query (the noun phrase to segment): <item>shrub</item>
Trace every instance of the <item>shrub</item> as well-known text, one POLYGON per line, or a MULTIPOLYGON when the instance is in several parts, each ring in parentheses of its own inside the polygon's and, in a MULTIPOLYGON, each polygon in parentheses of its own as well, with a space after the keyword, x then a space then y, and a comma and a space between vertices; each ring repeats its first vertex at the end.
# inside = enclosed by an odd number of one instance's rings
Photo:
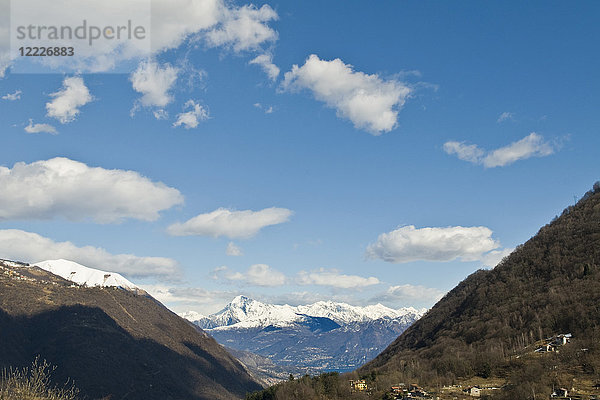
POLYGON ((51 385, 50 377, 55 368, 50 366, 45 360, 41 361, 37 357, 31 367, 20 369, 4 369, 0 376, 0 400, 77 400, 79 392, 72 383, 69 386, 68 382, 61 388, 51 385))

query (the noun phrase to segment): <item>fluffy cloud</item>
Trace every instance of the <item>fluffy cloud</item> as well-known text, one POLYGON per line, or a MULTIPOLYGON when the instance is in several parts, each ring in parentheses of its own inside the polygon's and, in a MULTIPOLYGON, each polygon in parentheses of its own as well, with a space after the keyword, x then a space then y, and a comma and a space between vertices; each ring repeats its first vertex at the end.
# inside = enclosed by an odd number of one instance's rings
MULTIPOLYGON (((204 41, 211 46, 225 46, 237 51, 257 49, 261 44, 274 42, 277 38, 277 32, 268 26, 269 22, 277 19, 277 13, 267 5, 257 8, 252 5, 235 6, 223 0, 154 0, 150 2, 146 0, 105 0, 94 5, 94 13, 90 14, 88 5, 83 2, 73 2, 69 0, 56 0, 49 2, 34 0, 21 0, 18 9, 23 11, 23 21, 41 26, 56 25, 80 26, 82 20, 87 19, 88 25, 103 26, 127 25, 128 19, 145 28, 145 40, 96 40, 93 46, 88 45, 87 40, 81 41, 65 39, 61 43, 65 46, 75 46, 77 50, 75 57, 39 57, 45 60, 27 60, 45 64, 53 68, 64 67, 83 72, 100 72, 114 70, 123 62, 140 60, 180 46, 190 38, 204 41), (65 8, 71 12, 64 13, 65 8)), ((9 45, 10 45, 9 23, 0 25, 0 77, 2 77, 5 69, 10 63, 9 45)), ((0 15, 8 17, 12 14, 5 3, 0 1, 0 15)), ((37 40, 39 46, 54 46, 53 40, 37 40)), ((18 13, 17 7, 12 10, 18 13)))
MULTIPOLYGON (((133 89, 143 95, 138 101, 142 106, 149 107, 164 107, 174 100, 170 92, 177 79, 179 70, 169 64, 160 65, 154 61, 150 60, 146 60, 141 62, 136 70, 131 74, 130 79, 133 89)), ((158 120, 161 115, 156 116, 158 120)))
POLYGON ((369 75, 359 71, 354 71, 352 66, 337 59, 331 61, 321 60, 318 56, 313 54, 308 58, 303 66, 294 65, 291 71, 286 73, 282 84, 283 90, 296 90, 307 89, 311 91, 316 99, 325 102, 328 106, 337 110, 338 116, 349 119, 357 129, 364 129, 375 135, 390 131, 396 126, 398 111, 411 93, 411 89, 398 80, 383 80, 377 74, 369 75))
POLYGON ((444 151, 448 154, 452 155, 456 155, 460 160, 467 161, 473 163, 480 163, 483 158, 484 158, 485 152, 476 145, 475 144, 469 145, 459 142, 451 141, 445 143, 443 147, 444 151))
POLYGON ((520 160, 527 159, 531 157, 542 157, 550 155, 554 153, 556 146, 553 144, 545 141, 543 137, 534 132, 520 140, 503 147, 490 151, 485 151, 481 149, 476 145, 468 145, 463 142, 450 141, 445 143, 443 148, 446 153, 452 155, 456 155, 459 159, 476 164, 480 164, 487 168, 500 167, 508 165, 520 160))
POLYGON ((111 254, 104 249, 90 246, 79 247, 70 242, 57 242, 37 234, 20 230, 8 229, 10 230, 0 230, 0 254, 2 258, 17 260, 33 263, 49 259, 68 259, 89 267, 121 273, 130 277, 160 277, 169 278, 178 273, 178 265, 174 259, 159 257, 141 257, 130 254, 111 254))
POLYGON ((444 296, 445 292, 435 288, 430 288, 420 285, 415 285, 405 284, 404 285, 390 286, 385 293, 377 298, 378 301, 387 301, 405 303, 411 304, 416 302, 421 303, 433 304, 440 300, 444 296))
POLYGON ((13 93, 8 93, 2 97, 3 100, 12 101, 20 100, 22 92, 21 90, 17 90, 13 93))
POLYGON ((182 126, 186 129, 197 128, 199 121, 203 121, 209 119, 209 114, 207 110, 203 107, 197 103, 192 100, 185 103, 184 109, 190 109, 190 111, 184 112, 177 115, 176 123, 173 123, 173 127, 182 126))
POLYGON ((79 108, 92 101, 93 98, 81 77, 69 77, 64 79, 62 89, 49 95, 55 99, 46 104, 47 116, 58 119, 62 124, 72 122, 80 112, 79 108))
POLYGON ((483 165, 488 168, 508 165, 520 160, 532 157, 542 157, 550 155, 554 153, 554 146, 547 142, 545 142, 542 136, 532 132, 530 135, 516 142, 514 142, 507 146, 492 151, 483 159, 483 165))
POLYGON ((261 54, 249 62, 251 64, 259 65, 272 81, 275 81, 279 75, 280 71, 279 67, 276 66, 272 61, 272 55, 268 54, 261 54))
POLYGON ((481 260, 485 253, 498 248, 500 244, 492 238, 492 231, 486 227, 428 227, 418 229, 411 225, 400 228, 388 233, 381 234, 376 242, 368 246, 366 253, 367 257, 373 259, 378 258, 388 262, 403 263, 420 260, 435 261, 450 261, 459 258, 463 261, 481 260))
POLYGON ((247 285, 270 287, 284 285, 287 281, 286 276, 282 273, 265 264, 256 264, 249 267, 247 271, 243 273, 237 272, 231 272, 228 267, 224 266, 216 268, 213 272, 213 278, 233 282, 238 282, 247 285))
POLYGON ((265 24, 271 21, 279 19, 277 14, 269 5, 264 5, 260 8, 257 8, 253 5, 246 5, 239 8, 222 8, 220 25, 216 28, 207 33, 206 38, 208 44, 212 46, 223 46, 231 48, 236 52, 247 50, 257 50, 263 43, 276 41, 278 36, 275 31, 265 24))
POLYGON ((28 125, 23 129, 28 133, 49 133, 54 135, 58 133, 54 126, 47 124, 34 124, 31 118, 28 125))
POLYGON ((0 166, 0 220, 21 219, 47 219, 60 216, 73 220, 91 219, 101 223, 118 222, 126 218, 131 218, 149 221, 157 219, 161 211, 183 202, 183 197, 180 192, 161 183, 153 182, 134 171, 116 170, 109 170, 98 167, 90 167, 83 163, 64 158, 54 158, 49 160, 39 161, 28 164, 21 162, 14 165, 12 169, 0 166))
POLYGON ((327 286, 346 289, 353 288, 359 288, 378 284, 381 282, 375 277, 367 277, 369 278, 353 275, 345 275, 334 269, 328 270, 322 268, 318 270, 309 272, 303 271, 299 272, 297 282, 301 285, 312 285, 327 286))
POLYGON ((264 227, 283 223, 288 221, 292 214, 292 211, 284 208, 277 208, 273 207, 257 211, 248 210, 240 211, 232 211, 227 209, 221 208, 209 213, 199 215, 183 223, 177 223, 168 227, 168 233, 175 236, 192 236, 192 235, 217 237, 224 236, 231 238, 249 238, 255 235, 264 227))
POLYGON ((227 247, 226 250, 226 255, 231 256, 242 256, 243 254, 242 249, 238 247, 235 243, 231 242, 230 242, 227 247))

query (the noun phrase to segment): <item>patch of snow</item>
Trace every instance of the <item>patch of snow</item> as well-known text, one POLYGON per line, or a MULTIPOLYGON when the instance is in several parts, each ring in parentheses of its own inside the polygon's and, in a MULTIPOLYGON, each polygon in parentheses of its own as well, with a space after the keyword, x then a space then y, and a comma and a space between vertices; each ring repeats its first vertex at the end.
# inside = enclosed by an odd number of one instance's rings
POLYGON ((29 264, 17 261, 13 261, 4 259, 0 259, 1 262, 8 266, 13 267, 25 267, 29 266, 29 264))
POLYGON ((42 269, 59 276, 67 280, 89 287, 118 287, 132 291, 142 291, 139 288, 118 273, 108 272, 87 267, 72 261, 61 259, 56 260, 48 260, 35 263, 30 266, 36 266, 42 269))

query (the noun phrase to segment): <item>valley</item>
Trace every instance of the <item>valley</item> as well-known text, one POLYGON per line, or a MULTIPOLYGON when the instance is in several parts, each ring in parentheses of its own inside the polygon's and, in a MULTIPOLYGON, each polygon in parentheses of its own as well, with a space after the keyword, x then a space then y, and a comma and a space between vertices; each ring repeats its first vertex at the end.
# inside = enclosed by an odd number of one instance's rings
POLYGON ((234 349, 253 353, 269 359, 276 365, 311 374, 329 371, 345 372, 355 369, 374 358, 378 354, 415 321, 425 313, 425 309, 406 308, 394 310, 380 304, 364 307, 357 307, 342 303, 322 302, 302 306, 276 305, 262 303, 244 296, 238 296, 221 311, 209 316, 194 320, 197 314, 192 313, 182 314, 213 337, 224 346, 234 349))

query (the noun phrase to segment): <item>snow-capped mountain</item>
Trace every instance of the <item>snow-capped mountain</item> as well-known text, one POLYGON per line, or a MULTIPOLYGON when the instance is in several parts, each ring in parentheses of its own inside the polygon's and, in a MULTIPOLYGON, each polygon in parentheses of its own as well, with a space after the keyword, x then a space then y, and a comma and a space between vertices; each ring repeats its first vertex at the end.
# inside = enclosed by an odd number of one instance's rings
POLYGON ((72 261, 61 259, 57 260, 48 260, 35 263, 31 266, 36 266, 51 273, 78 284, 90 287, 119 287, 128 290, 137 292, 142 290, 119 274, 112 272, 108 272, 87 267, 72 261))
POLYGON ((220 311, 207 317, 196 318, 193 312, 179 314, 204 329, 218 329, 223 330, 232 329, 257 328, 270 326, 277 327, 285 327, 301 320, 304 316, 328 318, 341 326, 359 322, 365 322, 383 319, 397 320, 402 323, 410 323, 419 318, 425 313, 426 309, 417 310, 411 307, 395 310, 384 306, 380 304, 363 307, 354 306, 344 303, 337 303, 330 301, 323 301, 308 305, 295 306, 266 304, 243 296, 237 296, 224 308, 220 311))
POLYGON ((329 318, 340 324, 347 324, 355 322, 366 322, 381 319, 395 319, 411 323, 416 319, 420 318, 427 310, 426 308, 418 310, 412 307, 406 307, 399 309, 391 309, 381 304, 371 305, 363 307, 354 306, 344 303, 327 302, 322 301, 310 305, 297 307, 299 312, 308 315, 329 318))
POLYGON ((195 311, 187 311, 189 312, 178 313, 179 316, 189 321, 197 321, 201 319, 206 318, 206 316, 195 311))
POLYGON ((268 358, 277 365, 299 367, 310 373, 328 370, 348 371, 354 369, 375 357, 407 328, 425 313, 426 309, 417 310, 411 307, 395 310, 379 304, 365 307, 358 307, 347 304, 321 301, 313 304, 298 306, 266 304, 243 296, 238 296, 219 312, 205 317, 198 318, 192 313, 180 314, 214 337, 222 345, 237 350, 250 352, 268 358))

